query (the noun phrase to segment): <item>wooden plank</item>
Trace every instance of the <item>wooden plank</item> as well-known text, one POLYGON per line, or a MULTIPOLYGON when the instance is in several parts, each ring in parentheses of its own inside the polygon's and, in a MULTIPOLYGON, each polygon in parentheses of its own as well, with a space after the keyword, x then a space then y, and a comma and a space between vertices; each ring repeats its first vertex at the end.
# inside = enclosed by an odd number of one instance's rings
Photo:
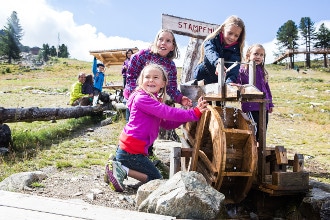
POLYGON ((203 151, 200 150, 198 154, 201 159, 207 167, 208 169, 209 170, 214 174, 218 173, 218 170, 216 168, 208 158, 203 151))
POLYGON ((192 155, 193 149, 191 148, 181 148, 181 157, 191 157, 192 155))
POLYGON ((123 85, 108 85, 106 86, 101 87, 104 89, 116 90, 119 90, 124 89, 123 85))
POLYGON ((108 207, 102 206, 92 205, 85 202, 81 202, 73 200, 64 200, 19 193, 0 190, 0 211, 1 215, 0 219, 16 219, 51 220, 79 220, 105 219, 116 219, 127 220, 132 219, 133 215, 135 220, 170 220, 177 219, 174 217, 155 214, 108 207))
POLYGON ((176 34, 188 36, 196 38, 203 39, 212 32, 220 26, 218 25, 194 20, 165 14, 162 14, 162 28, 165 29, 169 29, 173 31, 176 34))
POLYGON ((281 187, 281 189, 291 189, 295 187, 304 187, 308 186, 309 182, 309 173, 307 172, 273 172, 272 175, 272 183, 273 185, 281 187))
POLYGON ((242 176, 247 177, 252 176, 252 172, 223 172, 224 177, 225 176, 229 176, 233 177, 242 176))
POLYGON ((263 187, 276 191, 282 191, 283 194, 284 192, 289 195, 289 193, 293 194, 297 192, 305 191, 311 188, 312 187, 308 185, 292 186, 282 186, 271 184, 265 183, 264 182, 263 187))
POLYGON ((195 171, 197 167, 199 153, 203 135, 204 135, 204 130, 210 119, 211 113, 211 111, 208 111, 203 113, 201 118, 198 122, 196 132, 196 136, 194 146, 194 150, 192 156, 191 170, 195 171))

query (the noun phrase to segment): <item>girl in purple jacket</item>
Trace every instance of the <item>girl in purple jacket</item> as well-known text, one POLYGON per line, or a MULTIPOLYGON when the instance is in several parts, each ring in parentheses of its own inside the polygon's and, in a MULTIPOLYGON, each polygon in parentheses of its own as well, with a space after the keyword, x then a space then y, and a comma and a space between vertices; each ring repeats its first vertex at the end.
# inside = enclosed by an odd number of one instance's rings
POLYGON ((125 126, 119 138, 119 146, 116 152, 116 156, 114 160, 109 160, 106 166, 106 173, 107 181, 112 189, 116 191, 123 191, 124 187, 123 182, 127 175, 144 183, 154 179, 160 179, 162 177, 159 171, 148 157, 148 149, 157 138, 160 127, 167 129, 173 129, 178 127, 182 124, 189 121, 198 121, 203 113, 207 110, 208 103, 200 98, 196 107, 187 110, 168 106, 163 102, 166 94, 166 88, 168 80, 167 75, 163 67, 157 64, 149 64, 144 67, 138 79, 138 86, 130 96, 127 102, 127 106, 131 112, 128 123, 125 126))
POLYGON ((132 56, 126 74, 126 83, 124 91, 124 97, 127 99, 137 86, 137 82, 136 81, 139 76, 141 71, 147 64, 152 63, 156 63, 160 65, 165 69, 168 74, 168 82, 166 88, 166 92, 175 102, 185 106, 192 107, 192 100, 185 96, 178 90, 177 79, 177 69, 175 64, 173 60, 179 57, 179 51, 174 35, 172 31, 167 29, 161 29, 157 34, 153 43, 150 48, 141 50, 132 56))
MULTIPOLYGON (((263 46, 259 44, 254 44, 249 47, 246 53, 245 62, 247 63, 251 61, 255 61, 256 67, 256 87, 262 92, 263 92, 267 101, 266 106, 266 126, 268 123, 269 118, 268 113, 272 113, 274 105, 273 104, 271 91, 268 82, 268 73, 265 68, 264 64, 266 55, 265 50, 263 46)), ((243 102, 242 105, 242 111, 246 113, 253 118, 254 122, 256 122, 256 126, 257 130, 256 136, 257 142, 259 135, 258 131, 259 117, 259 103, 251 102, 243 102)), ((249 64, 244 64, 246 65, 242 65, 239 71, 239 75, 236 83, 243 85, 244 84, 249 84, 249 64)))
POLYGON ((124 88, 126 84, 126 73, 129 65, 130 59, 130 58, 133 54, 134 53, 132 49, 128 49, 126 52, 126 59, 123 64, 122 68, 123 84, 124 88))

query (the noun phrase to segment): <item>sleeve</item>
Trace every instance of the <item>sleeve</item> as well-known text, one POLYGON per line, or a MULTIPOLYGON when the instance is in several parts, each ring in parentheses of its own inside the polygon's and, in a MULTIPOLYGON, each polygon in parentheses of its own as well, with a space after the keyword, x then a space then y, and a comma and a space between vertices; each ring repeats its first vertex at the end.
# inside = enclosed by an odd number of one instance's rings
POLYGON ((220 39, 217 37, 214 38, 206 41, 205 40, 204 47, 204 53, 207 59, 209 60, 210 64, 216 67, 216 66, 218 62, 218 58, 219 60, 221 51, 218 51, 215 41, 220 39))
POLYGON ((172 60, 171 62, 171 66, 168 72, 168 84, 166 90, 167 94, 177 103, 181 104, 181 100, 183 95, 182 94, 178 89, 177 80, 177 70, 174 62, 172 60))
POLYGON ((126 77, 126 74, 128 66, 128 60, 125 60, 123 64, 122 69, 121 71, 123 76, 126 77))
POLYGON ((79 83, 74 83, 76 84, 72 85, 70 97, 70 104, 71 104, 76 100, 87 95, 83 94, 82 95, 81 86, 79 83))
POLYGON ((92 71, 94 75, 97 73, 97 60, 95 56, 93 60, 92 71))
POLYGON ((268 81, 265 85, 268 93, 269 103, 269 107, 274 107, 274 105, 272 99, 272 95, 269 84, 268 85, 268 81))
MULTIPOLYGON (((239 72, 240 66, 238 65, 236 66, 228 72, 226 74, 226 83, 229 83, 236 82, 239 72)), ((240 49, 236 47, 237 48, 233 54, 231 56, 229 60, 233 62, 240 62, 241 60, 241 56, 240 49)), ((231 65, 230 63, 229 67, 231 65)))
POLYGON ((248 84, 249 82, 249 76, 247 71, 249 71, 243 67, 245 66, 242 66, 238 71, 239 73, 237 78, 235 82, 241 84, 241 85, 248 84))
POLYGON ((190 121, 195 121, 199 120, 199 118, 194 111, 194 109, 189 109, 187 110, 169 106, 153 99, 147 95, 143 95, 143 98, 139 98, 139 100, 135 103, 138 110, 142 111, 146 114, 168 121, 179 122, 179 126, 181 122, 182 123, 190 121))

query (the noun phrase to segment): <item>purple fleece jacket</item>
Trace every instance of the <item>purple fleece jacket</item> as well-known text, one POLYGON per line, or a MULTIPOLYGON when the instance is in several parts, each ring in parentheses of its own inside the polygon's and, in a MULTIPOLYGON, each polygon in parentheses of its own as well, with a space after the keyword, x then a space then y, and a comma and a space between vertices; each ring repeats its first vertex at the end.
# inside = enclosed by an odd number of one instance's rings
MULTIPOLYGON (((152 98, 144 90, 139 90, 132 93, 129 98, 127 104, 130 111, 130 115, 129 122, 125 126, 123 130, 125 136, 132 137, 140 141, 145 142, 144 149, 128 149, 129 151, 134 152, 140 152, 144 154, 147 154, 149 146, 155 141, 158 136, 160 126, 161 128, 168 129, 173 129, 178 127, 182 124, 189 121, 198 121, 201 115, 196 115, 196 109, 189 109, 189 110, 171 107, 152 98)), ((126 143, 127 147, 132 148, 137 146, 133 144, 129 144, 125 139, 120 140, 126 143)))
MULTIPOLYGON (((267 111, 272 107, 274 107, 272 100, 272 96, 270 88, 268 82, 265 81, 264 71, 260 65, 256 65, 256 86, 259 90, 265 94, 265 99, 268 101, 266 105, 266 109, 267 111)), ((248 84, 249 82, 249 76, 248 69, 241 67, 239 71, 239 75, 236 82, 243 85, 244 84, 248 84)), ((242 111, 245 112, 255 111, 259 111, 259 103, 253 102, 243 102, 242 105, 242 111)))

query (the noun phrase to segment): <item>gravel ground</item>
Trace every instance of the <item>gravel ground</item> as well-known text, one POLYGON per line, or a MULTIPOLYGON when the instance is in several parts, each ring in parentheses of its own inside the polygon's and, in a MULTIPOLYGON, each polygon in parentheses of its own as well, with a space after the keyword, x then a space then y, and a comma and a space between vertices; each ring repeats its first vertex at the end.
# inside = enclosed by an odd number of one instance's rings
MULTIPOLYGON (((21 193, 31 194, 41 196, 69 200, 76 200, 89 203, 90 204, 104 206, 114 208, 118 208, 130 210, 136 210, 135 205, 136 186, 139 182, 137 180, 130 178, 124 181, 126 188, 124 192, 116 192, 111 190, 108 184, 104 182, 105 168, 104 166, 95 165, 89 168, 67 168, 59 170, 54 167, 49 167, 42 169, 49 177, 41 182, 43 187, 36 187, 29 190, 22 191, 21 193)), ((105 139, 108 135, 109 130, 106 125, 105 127, 95 127, 93 132, 88 133, 90 138, 104 136, 105 139)))

